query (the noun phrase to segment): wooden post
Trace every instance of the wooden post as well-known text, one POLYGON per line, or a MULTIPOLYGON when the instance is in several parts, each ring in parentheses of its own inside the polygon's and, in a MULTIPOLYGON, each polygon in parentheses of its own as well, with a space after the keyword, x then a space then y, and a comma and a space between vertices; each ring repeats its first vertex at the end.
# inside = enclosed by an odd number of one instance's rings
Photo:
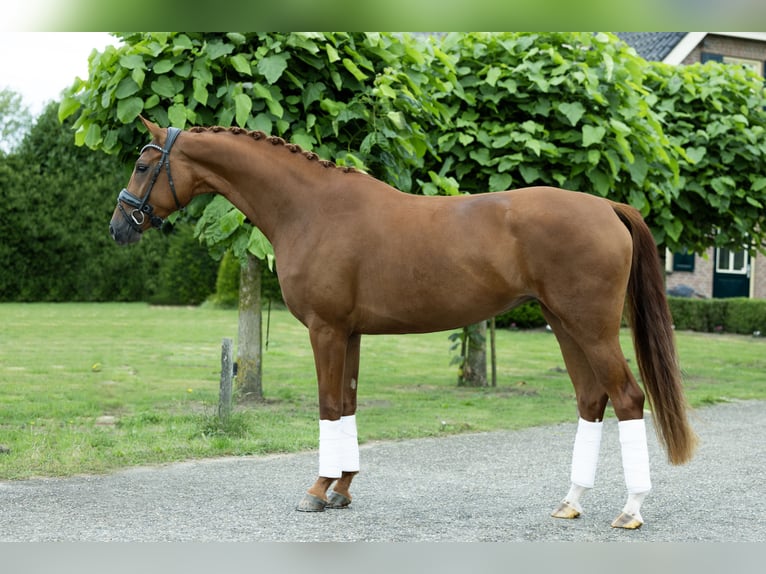
POLYGON ((220 387, 218 415, 222 423, 228 421, 232 408, 232 392, 233 370, 233 342, 231 338, 224 338, 222 342, 221 361, 221 370, 220 387))
POLYGON ((496 318, 492 317, 490 324, 490 341, 491 363, 491 386, 496 388, 497 384, 497 372, 496 349, 496 338, 495 340, 496 332, 496 318))

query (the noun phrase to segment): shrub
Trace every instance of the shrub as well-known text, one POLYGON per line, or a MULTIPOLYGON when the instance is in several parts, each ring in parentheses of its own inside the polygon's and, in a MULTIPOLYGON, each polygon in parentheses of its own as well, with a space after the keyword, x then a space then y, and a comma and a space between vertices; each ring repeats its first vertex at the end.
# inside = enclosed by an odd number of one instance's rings
POLYGON ((756 331, 766 334, 766 300, 758 299, 735 298, 733 299, 728 299, 726 322, 726 330, 730 332, 745 334, 751 334, 756 331))
POLYGON ((154 304, 179 305, 197 305, 203 302, 214 290, 218 263, 211 258, 206 247, 200 244, 193 234, 193 227, 188 224, 179 224, 175 228, 173 233, 170 237, 167 255, 160 265, 157 292, 149 301, 154 304))
POLYGON ((724 332, 744 334, 751 334, 755 331, 766 332, 766 300, 742 298, 720 299, 693 299, 674 297, 669 297, 668 301, 676 330, 690 330, 704 332, 724 332))
POLYGON ((238 303, 240 272, 240 265, 238 260, 230 249, 224 254, 219 265, 217 275, 215 292, 209 297, 207 302, 217 307, 226 308, 238 308, 238 303))
POLYGON ((128 181, 130 170, 115 157, 74 146, 72 120, 60 125, 57 116, 57 104, 51 103, 46 107, 17 150, 9 155, 0 155, 0 234, 0 301, 144 301, 156 291, 159 267, 166 254, 168 242, 155 233, 148 233, 139 244, 121 248, 109 236, 108 223, 115 205, 117 191, 128 181))
MULTIPOLYGON (((215 292, 208 298, 208 302, 214 306, 225 308, 237 308, 239 296, 240 264, 232 250, 228 250, 222 258, 218 269, 215 292)), ((261 291, 261 299, 279 302, 283 302, 281 288, 275 271, 270 271, 266 263, 262 264, 261 291)))
POLYGON ((542 314, 540 306, 537 301, 532 301, 521 305, 497 316, 496 319, 496 327, 502 327, 509 328, 513 327, 523 329, 537 328, 546 325, 546 321, 542 314))
MULTIPOLYGON (((742 334, 753 334, 756 330, 766 334, 766 299, 735 298, 719 299, 694 299, 678 297, 669 297, 668 301, 676 330, 688 330, 702 332, 724 332, 742 334)), ((513 327, 522 329, 537 328, 546 324, 538 301, 531 301, 495 317, 497 327, 513 327)))
POLYGON ((704 332, 712 330, 709 324, 709 314, 710 300, 698 300, 686 298, 669 297, 668 300, 674 324, 676 329, 681 330, 703 331, 704 332))

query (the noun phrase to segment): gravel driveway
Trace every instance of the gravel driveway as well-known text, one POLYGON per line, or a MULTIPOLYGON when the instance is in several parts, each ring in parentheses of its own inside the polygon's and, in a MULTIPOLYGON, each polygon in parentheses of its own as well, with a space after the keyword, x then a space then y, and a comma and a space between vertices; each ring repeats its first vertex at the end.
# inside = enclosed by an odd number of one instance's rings
MULTIPOLYGON (((694 461, 683 467, 669 466, 651 430, 649 447, 654 488, 641 510, 646 523, 639 531, 628 532, 610 528, 611 520, 619 513, 625 498, 616 421, 606 420, 596 488, 585 496, 583 517, 570 521, 549 518, 550 512, 567 490, 571 449, 576 428, 574 423, 521 430, 362 445, 362 471, 353 484, 354 501, 349 509, 306 515, 293 509, 314 477, 317 460, 316 452, 277 456, 229 458, 132 469, 104 476, 0 482, 0 541, 555 541, 766 541, 766 475, 766 401, 740 401, 698 409, 692 419, 702 443, 694 461)), ((364 416, 361 412, 360 430, 363 435, 364 416)))

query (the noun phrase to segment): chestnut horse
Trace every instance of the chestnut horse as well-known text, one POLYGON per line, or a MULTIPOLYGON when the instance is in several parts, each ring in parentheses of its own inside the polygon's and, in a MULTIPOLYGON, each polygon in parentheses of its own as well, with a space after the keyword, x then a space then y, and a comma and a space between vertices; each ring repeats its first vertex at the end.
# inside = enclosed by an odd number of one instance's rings
POLYGON ((631 207, 587 194, 546 187, 451 197, 427 197, 403 193, 364 173, 338 166, 279 138, 235 128, 163 129, 141 118, 154 140, 142 149, 127 187, 121 191, 110 225, 111 235, 118 244, 136 243, 143 232, 202 193, 220 193, 239 209, 272 241, 284 299, 290 311, 308 328, 315 360, 319 399, 319 476, 298 505, 298 510, 315 511, 346 506, 351 502, 350 483, 359 469, 356 416, 361 334, 418 333, 454 329, 492 317, 526 301, 537 299, 557 339, 575 390, 579 417, 572 458, 570 490, 552 516, 571 519, 581 513, 580 496, 593 486, 605 408, 610 400, 618 421, 628 501, 612 527, 637 528, 644 522, 638 509, 651 486, 644 419, 644 395, 624 358, 618 338, 626 296, 640 374, 654 415, 654 425, 672 463, 681 464, 691 458, 696 438, 688 423, 670 317, 656 245, 640 214, 631 207))

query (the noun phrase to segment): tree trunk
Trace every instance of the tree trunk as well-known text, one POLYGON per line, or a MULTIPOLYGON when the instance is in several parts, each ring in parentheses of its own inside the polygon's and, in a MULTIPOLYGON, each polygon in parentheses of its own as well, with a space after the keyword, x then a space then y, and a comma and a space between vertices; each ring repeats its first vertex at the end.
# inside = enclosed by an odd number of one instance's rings
POLYGON ((259 401, 263 399, 262 384, 262 325, 261 302, 261 261, 248 252, 247 259, 247 264, 242 267, 240 272, 239 305, 238 345, 237 354, 237 393, 240 399, 253 400, 259 401))
POLYGON ((487 387, 487 376, 486 345, 487 324, 486 320, 479 323, 464 328, 465 345, 466 351, 464 357, 463 367, 458 378, 458 386, 487 387))

